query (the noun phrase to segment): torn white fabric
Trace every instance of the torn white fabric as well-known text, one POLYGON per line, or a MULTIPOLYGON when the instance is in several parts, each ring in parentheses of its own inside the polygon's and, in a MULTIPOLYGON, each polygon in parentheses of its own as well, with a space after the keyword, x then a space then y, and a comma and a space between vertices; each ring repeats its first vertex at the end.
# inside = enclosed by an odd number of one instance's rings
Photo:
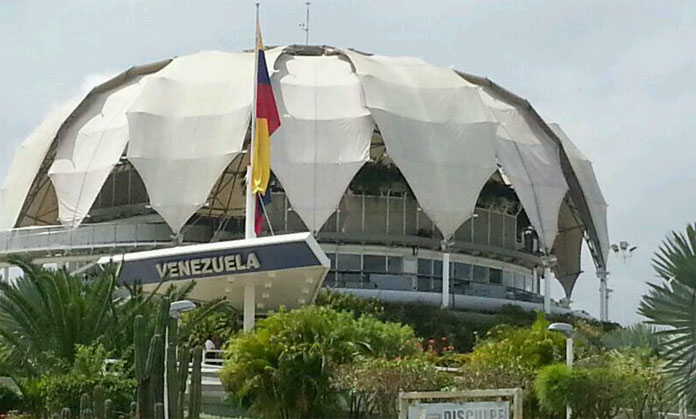
POLYGON ((0 230, 13 228, 17 222, 18 217, 36 175, 60 127, 77 105, 78 100, 72 100, 51 111, 44 121, 21 143, 16 151, 6 178, 0 191, 0 230))
POLYGON ((351 69, 350 63, 335 56, 318 56, 308 57, 283 55, 276 63, 276 72, 271 76, 282 125, 271 137, 271 154, 272 170, 280 181, 294 210, 311 232, 319 231, 331 214, 336 210, 343 195, 350 182, 360 168, 369 158, 369 149, 374 123, 365 105, 359 81, 351 69))
POLYGON ((87 215, 109 175, 122 156, 128 140, 128 129, 126 113, 140 93, 148 76, 138 76, 124 84, 101 93, 91 94, 88 107, 64 128, 57 139, 58 143, 55 159, 48 173, 55 189, 58 202, 59 221, 64 225, 74 227, 80 224, 87 215))
POLYGON ((513 186, 520 201, 532 225, 537 232, 542 249, 549 253, 558 233, 558 222, 560 207, 568 189, 561 167, 558 147, 538 125, 527 120, 522 111, 483 91, 482 98, 501 124, 501 128, 509 135, 496 137, 496 153, 500 165, 513 186))
POLYGON ((557 124, 549 124, 549 126, 560 140, 565 151, 569 159, 573 171, 577 177, 584 196, 585 197, 596 232, 601 249, 599 249, 606 262, 609 252, 609 242, 607 220, 607 204, 604 198, 598 183, 591 163, 557 124))

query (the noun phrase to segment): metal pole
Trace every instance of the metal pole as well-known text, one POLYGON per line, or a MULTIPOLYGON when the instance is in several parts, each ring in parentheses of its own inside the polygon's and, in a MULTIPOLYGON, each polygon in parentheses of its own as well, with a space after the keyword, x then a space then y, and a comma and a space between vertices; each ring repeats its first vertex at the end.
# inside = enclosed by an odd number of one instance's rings
POLYGON ((311 3, 310 2, 306 2, 306 13, 305 32, 305 44, 308 45, 309 37, 309 11, 311 3))
POLYGON ((450 254, 446 252, 443 254, 442 273, 442 308, 449 308, 450 272, 450 254))
POLYGON ((551 269, 548 260, 544 260, 544 312, 550 315, 551 311, 551 295, 550 297, 551 269))
POLYGON ((169 332, 168 321, 165 330, 164 358, 164 372, 163 381, 164 379, 163 388, 163 407, 164 419, 169 419, 168 393, 167 371, 168 365, 167 358, 168 349, 169 351, 168 344, 169 332))
MULTIPOLYGON (((245 239, 251 239, 255 237, 254 223, 255 213, 255 204, 254 193, 252 193, 252 184, 253 164, 255 147, 256 127, 257 87, 258 76, 259 44, 259 4, 257 1, 256 9, 255 44, 254 49, 255 53, 254 68, 254 80, 251 129, 251 134, 249 152, 249 165, 247 169, 246 199, 245 216, 245 239)), ((255 319, 255 287, 247 285, 244 290, 243 323, 245 331, 249 331, 253 328, 255 319)))
POLYGON ((243 331, 248 332, 252 330, 254 326, 255 314, 255 286, 251 284, 247 284, 244 288, 244 296, 243 319, 243 331))
MULTIPOLYGON (((572 369, 573 365, 573 337, 566 337, 566 363, 569 369, 572 369)), ((566 410, 566 419, 571 419, 572 415, 572 410, 570 406, 571 405, 567 405, 566 410)))
POLYGON ((600 277, 600 320, 604 322, 607 321, 607 306, 606 302, 607 298, 607 283, 605 277, 600 277))

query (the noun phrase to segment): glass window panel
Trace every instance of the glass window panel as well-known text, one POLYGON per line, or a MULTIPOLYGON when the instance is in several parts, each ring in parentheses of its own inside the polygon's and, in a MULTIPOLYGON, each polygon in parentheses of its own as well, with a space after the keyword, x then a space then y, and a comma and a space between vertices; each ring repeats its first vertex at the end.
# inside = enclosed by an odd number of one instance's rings
POLYGON ((504 217, 505 228, 504 235, 504 247, 510 249, 515 249, 516 239, 516 226, 517 224, 516 217, 508 215, 504 217))
POLYGON ((507 271, 503 271, 503 285, 507 287, 514 287, 514 273, 512 272, 507 271))
POLYGON ((440 292, 442 291, 442 280, 438 279, 436 279, 432 281, 432 287, 431 291, 440 292))
POLYGON ((459 279, 470 280, 472 275, 471 270, 472 272, 472 267, 470 264, 460 263, 455 262, 454 264, 454 272, 453 277, 459 279))
POLYGON ((473 268, 473 280, 477 282, 488 282, 488 268, 484 266, 474 265, 473 268))
POLYGON ((502 271, 498 269, 493 268, 489 268, 489 282, 495 284, 502 284, 502 271))
POLYGON ((336 268, 336 254, 332 253, 327 253, 327 257, 329 258, 330 262, 330 269, 335 270, 336 268))
POLYGON ((404 234, 404 197, 387 197, 388 203, 389 212, 388 217, 389 221, 388 230, 388 234, 400 235, 404 234))
POLYGON ((361 255, 345 254, 338 254, 338 271, 361 271, 361 255))
POLYGON ((423 275, 432 275, 432 260, 428 259, 419 258, 418 261, 418 274, 423 275))
POLYGON ((338 274, 338 279, 342 284, 344 286, 348 288, 362 288, 362 275, 359 273, 347 273, 343 272, 338 274))
POLYGON ((386 198, 377 196, 365 196, 365 233, 384 234, 386 233, 387 210, 387 205, 386 198))
POLYGON ((340 213, 338 214, 339 220, 339 232, 348 233, 358 233, 362 232, 362 210, 363 200, 362 195, 344 195, 339 205, 340 213))
POLYGON ((525 275, 520 273, 515 273, 515 283, 514 287, 520 289, 524 289, 524 279, 525 275))
POLYGON ((386 273, 386 257, 377 255, 363 255, 363 269, 365 272, 376 273, 386 273))
POLYGON ((431 277, 427 277, 419 276, 417 280, 417 291, 419 291, 426 292, 431 290, 432 282, 430 278, 431 277))
POLYGON ((436 277, 442 277, 442 261, 440 260, 434 260, 433 267, 433 276, 436 277))
POLYGON ((403 272, 403 258, 399 256, 389 256, 388 259, 388 272, 391 273, 399 274, 403 272))
POLYGON ((417 211, 417 215, 418 229, 416 233, 417 236, 426 237, 434 237, 433 227, 434 227, 432 222, 422 209, 417 211))
POLYGON ((128 171, 120 171, 114 173, 115 185, 115 189, 114 206, 125 205, 129 203, 129 183, 128 181, 129 175, 128 171))
POLYGON ((417 210, 417 201, 410 196, 408 196, 406 203, 406 235, 416 235, 417 231, 416 225, 417 226, 416 220, 418 211, 417 210))
POLYGON ((463 224, 459 227, 455 233, 455 238, 457 241, 461 241, 469 243, 472 242, 472 219, 470 218, 463 224))
POLYGON ((477 209, 476 212, 477 215, 474 219, 474 243, 488 245, 488 211, 484 210, 477 209))
POLYGON ((299 216, 294 210, 289 209, 287 215, 287 226, 288 231, 295 232, 302 231, 306 231, 308 230, 304 223, 299 216))
POLYGON ((532 292, 533 290, 533 277, 528 275, 525 275, 525 287, 524 289, 529 292, 532 292))
POLYGON ((499 213, 491 211, 489 214, 490 220, 490 246, 503 247, 503 215, 499 213))
POLYGON ((137 172, 133 168, 131 171, 131 203, 144 203, 148 202, 147 192, 144 184, 141 178, 137 172))

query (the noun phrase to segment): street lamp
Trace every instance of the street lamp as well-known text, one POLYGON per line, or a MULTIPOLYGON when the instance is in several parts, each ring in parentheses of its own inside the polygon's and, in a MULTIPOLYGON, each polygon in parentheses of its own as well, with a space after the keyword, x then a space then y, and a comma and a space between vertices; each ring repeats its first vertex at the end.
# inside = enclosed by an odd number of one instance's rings
MULTIPOLYGON (((566 364, 569 369, 572 369, 573 363, 573 340, 574 330, 571 324, 563 323, 552 323, 548 328, 548 330, 555 331, 563 334, 566 338, 566 364)), ((566 419, 570 419, 572 414, 571 406, 567 405, 566 410, 566 419)))
MULTIPOLYGON (((166 375, 167 367, 168 336, 169 334, 168 325, 165 330, 164 366, 163 389, 163 396, 164 418, 169 419, 168 392, 167 373, 166 375)), ((171 303, 169 309, 169 316, 176 319, 178 322, 182 312, 190 311, 196 308, 195 304, 189 300, 180 300, 171 303)))

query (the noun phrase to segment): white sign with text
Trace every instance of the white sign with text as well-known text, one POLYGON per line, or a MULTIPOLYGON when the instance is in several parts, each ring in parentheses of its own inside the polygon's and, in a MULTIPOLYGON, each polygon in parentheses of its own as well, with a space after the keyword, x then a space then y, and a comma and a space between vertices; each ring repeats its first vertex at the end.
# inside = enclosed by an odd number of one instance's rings
POLYGON ((510 419, 509 402, 505 401, 503 402, 470 402, 428 403, 419 403, 408 407, 408 419, 510 419))

